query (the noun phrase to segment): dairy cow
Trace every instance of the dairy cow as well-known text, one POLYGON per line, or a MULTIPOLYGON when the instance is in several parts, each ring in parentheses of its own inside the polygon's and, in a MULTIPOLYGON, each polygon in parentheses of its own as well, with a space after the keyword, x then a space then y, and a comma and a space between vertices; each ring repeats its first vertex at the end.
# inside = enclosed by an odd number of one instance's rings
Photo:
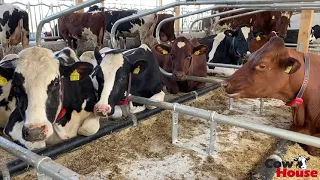
POLYGON ((11 4, 0 4, 0 41, 2 45, 3 49, 3 53, 4 55, 8 53, 8 50, 9 46, 16 45, 22 42, 23 48, 25 48, 29 46, 29 28, 28 15, 26 11, 22 10, 17 6, 15 6, 11 4))
POLYGON ((178 37, 172 44, 171 46, 160 44, 157 45, 152 48, 152 52, 158 61, 160 66, 166 71, 173 74, 172 78, 161 75, 162 82, 165 85, 168 92, 174 94, 178 93, 179 91, 184 92, 188 92, 204 87, 205 83, 190 81, 185 81, 185 75, 205 77, 207 76, 207 69, 206 58, 205 54, 208 50, 208 46, 198 43, 197 39, 193 39, 189 40, 184 37, 178 37))
MULTIPOLYGON (((272 37, 264 46, 252 54, 247 62, 238 70, 224 82, 220 84, 223 86, 230 97, 237 98, 275 98, 284 101, 286 105, 292 107, 293 123, 291 127, 291 130, 305 134, 320 137, 319 108, 318 109, 320 99, 317 93, 316 93, 320 87, 320 82, 318 81, 320 66, 320 57, 314 54, 301 52, 286 48, 283 39, 276 37, 272 37)), ((310 154, 319 156, 320 152, 319 148, 311 146, 305 146, 310 154)))
POLYGON ((104 36, 106 25, 105 16, 103 12, 92 12, 88 13, 74 13, 65 15, 60 18, 59 17, 58 23, 59 33, 62 38, 68 43, 68 46, 74 49, 77 49, 77 40, 79 39, 90 40, 95 40, 99 48, 102 48, 104 36))
MULTIPOLYGON (((139 47, 128 51, 105 48, 99 52, 96 48, 94 52, 88 52, 80 57, 81 61, 85 57, 95 65, 99 67, 96 72, 96 78, 98 85, 99 100, 94 108, 96 115, 103 116, 111 116, 118 112, 119 108, 117 105, 121 104, 123 105, 128 103, 126 96, 128 93, 132 95, 139 96, 156 100, 163 101, 165 95, 162 90, 163 86, 161 82, 160 75, 159 66, 151 51, 147 45, 143 44, 139 47), (90 59, 94 56, 94 60, 90 59), (129 82, 131 86, 129 89, 129 82)), ((135 103, 129 102, 130 113, 136 113, 145 110, 146 108, 151 109, 156 108, 151 106, 147 106, 135 103)))
POLYGON ((16 107, 9 117, 8 123, 4 130, 5 134, 26 147, 31 150, 42 148, 47 145, 54 144, 63 140, 74 137, 78 134, 89 136, 93 134, 99 130, 99 119, 93 113, 93 107, 97 100, 92 82, 88 75, 92 72, 93 67, 90 63, 82 62, 76 62, 72 64, 65 65, 56 59, 52 51, 44 48, 36 47, 32 47, 24 50, 18 54, 19 58, 16 62, 11 91, 13 98, 17 99, 16 107))

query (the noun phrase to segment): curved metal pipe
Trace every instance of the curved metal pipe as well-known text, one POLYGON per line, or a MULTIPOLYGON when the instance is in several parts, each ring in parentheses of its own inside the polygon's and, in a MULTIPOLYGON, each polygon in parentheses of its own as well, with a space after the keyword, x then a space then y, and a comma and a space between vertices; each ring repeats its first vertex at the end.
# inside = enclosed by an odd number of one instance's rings
MULTIPOLYGON (((212 79, 211 79, 204 77, 190 76, 186 75, 185 80, 194 81, 208 83, 219 83, 219 81, 212 79)), ((165 71, 165 70, 160 67, 159 66, 160 71, 164 76, 168 77, 172 77, 172 73, 169 73, 165 71)))
POLYGON ((36 42, 37 46, 41 47, 41 41, 40 36, 41 38, 41 32, 44 25, 46 23, 50 21, 58 18, 66 14, 69 14, 74 12, 78 10, 80 10, 95 4, 104 1, 102 0, 88 0, 90 1, 85 1, 85 2, 71 7, 62 11, 59 12, 55 14, 53 14, 45 18, 40 21, 37 27, 36 36, 36 42))
MULTIPOLYGON (((133 15, 117 20, 114 24, 111 30, 110 36, 111 38, 111 43, 114 48, 116 44, 115 34, 119 24, 148 15, 173 7, 177 6, 186 5, 195 5, 216 4, 253 4, 264 3, 262 4, 269 3, 280 3, 291 2, 289 3, 296 2, 301 2, 301 0, 241 0, 243 1, 235 0, 216 0, 214 1, 210 0, 206 0, 200 1, 202 0, 199 0, 195 1, 181 1, 172 3, 150 10, 137 14, 133 15)), ((302 2, 314 2, 317 0, 306 0, 302 2)))
POLYGON ((320 3, 297 3, 295 4, 276 3, 272 4, 253 4, 255 5, 249 4, 250 5, 246 4, 237 5, 239 4, 231 5, 219 5, 203 9, 189 13, 182 15, 169 18, 163 20, 159 23, 157 28, 156 29, 156 39, 160 44, 161 42, 159 33, 161 28, 163 24, 169 21, 171 21, 184 17, 204 12, 210 10, 212 10, 223 7, 224 8, 241 8, 254 9, 271 10, 277 11, 281 10, 300 9, 298 10, 303 9, 307 10, 312 9, 320 9, 320 3))
POLYGON ((213 14, 214 15, 207 16, 200 18, 197 19, 192 22, 189 28, 189 33, 192 33, 192 29, 195 23, 201 20, 211 18, 218 16, 225 15, 233 13, 235 13, 247 10, 246 8, 238 8, 240 9, 228 10, 230 11, 221 12, 213 14))

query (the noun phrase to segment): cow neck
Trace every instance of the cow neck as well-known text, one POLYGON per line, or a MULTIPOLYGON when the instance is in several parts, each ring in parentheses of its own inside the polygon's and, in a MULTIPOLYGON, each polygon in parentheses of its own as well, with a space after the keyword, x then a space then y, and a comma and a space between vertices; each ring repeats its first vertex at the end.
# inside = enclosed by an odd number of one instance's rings
POLYGON ((302 105, 303 104, 303 100, 302 97, 306 88, 308 84, 309 77, 310 71, 310 58, 308 54, 304 54, 305 70, 304 79, 299 91, 295 99, 292 101, 288 103, 286 103, 287 106, 294 107, 298 107, 302 105))
POLYGON ((63 77, 61 78, 60 79, 60 88, 61 96, 62 108, 56 119, 56 121, 58 121, 62 119, 66 113, 66 109, 64 107, 64 83, 63 79, 64 81, 63 77))
POLYGON ((127 91, 125 100, 122 102, 116 105, 121 106, 128 104, 129 102, 129 98, 128 97, 130 93, 131 89, 132 75, 132 73, 129 73, 129 78, 127 91))

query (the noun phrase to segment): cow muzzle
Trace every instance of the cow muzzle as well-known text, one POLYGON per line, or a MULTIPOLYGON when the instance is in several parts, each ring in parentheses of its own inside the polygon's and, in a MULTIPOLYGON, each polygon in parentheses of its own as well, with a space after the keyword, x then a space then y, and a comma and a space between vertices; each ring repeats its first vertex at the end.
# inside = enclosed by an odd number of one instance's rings
POLYGON ((46 139, 47 138, 48 130, 48 125, 41 123, 37 123, 39 124, 31 125, 30 127, 30 125, 26 127, 27 126, 23 126, 22 131, 23 138, 27 141, 32 142, 38 141, 42 141, 46 139))
POLYGON ((238 98, 240 97, 240 93, 238 92, 234 92, 234 91, 229 82, 225 81, 221 82, 221 87, 224 88, 225 91, 230 98, 238 98))
POLYGON ((174 71, 173 74, 173 79, 177 81, 184 81, 185 80, 185 76, 186 76, 184 72, 180 71, 174 71))
POLYGON ((94 108, 94 114, 97 116, 103 117, 107 117, 109 113, 110 113, 112 109, 110 105, 95 105, 94 108))

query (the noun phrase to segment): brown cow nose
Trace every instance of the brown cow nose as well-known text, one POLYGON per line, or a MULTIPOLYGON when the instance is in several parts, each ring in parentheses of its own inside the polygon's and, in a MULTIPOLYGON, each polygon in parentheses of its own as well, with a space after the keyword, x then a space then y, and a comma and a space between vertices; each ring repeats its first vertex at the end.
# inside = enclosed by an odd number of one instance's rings
POLYGON ((221 83, 221 87, 226 88, 228 87, 229 83, 225 81, 224 81, 222 82, 221 83))
POLYGON ((173 78, 177 80, 183 80, 183 79, 185 76, 184 72, 178 71, 177 71, 173 73, 173 78))

